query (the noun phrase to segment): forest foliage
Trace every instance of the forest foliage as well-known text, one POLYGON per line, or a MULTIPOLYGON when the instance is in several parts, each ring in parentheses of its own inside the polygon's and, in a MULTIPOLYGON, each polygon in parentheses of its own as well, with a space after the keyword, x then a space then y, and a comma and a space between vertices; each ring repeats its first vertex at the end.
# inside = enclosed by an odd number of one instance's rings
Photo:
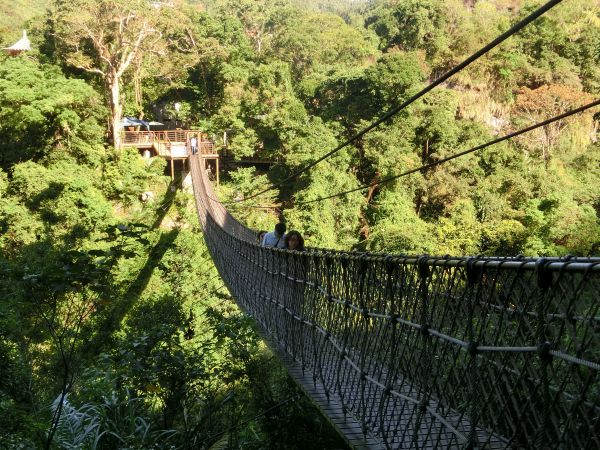
MULTIPOLYGON (((306 400, 291 401, 267 417, 261 413, 298 393, 244 315, 233 305, 204 245, 190 195, 168 180, 163 159, 144 160, 135 150, 114 149, 108 142, 115 122, 122 113, 150 118, 176 116, 183 124, 220 137, 227 131, 229 151, 237 158, 257 156, 275 161, 268 171, 246 166, 223 175, 219 195, 226 200, 245 198, 320 157, 498 35, 541 3, 533 0, 309 0, 208 0, 157 2, 114 0, 56 0, 27 11, 24 1, 0 16, 0 42, 9 46, 26 18, 34 50, 15 58, 0 56, 0 374, 0 448, 342 448, 344 444, 306 400), (150 39, 136 54, 116 47, 133 38, 110 22, 116 13, 132 18, 150 39), (140 201, 140 193, 153 191, 154 201, 140 201), (117 79, 111 69, 128 60, 117 79)), ((390 120, 288 184, 231 210, 252 228, 269 229, 281 217, 304 234, 309 246, 395 253, 473 255, 598 255, 600 249, 600 148, 597 109, 566 119, 515 139, 377 187, 320 202, 299 204, 419 167, 581 105, 600 96, 600 4, 587 0, 565 0, 533 24, 390 120), (277 210, 252 209, 246 206, 277 206, 277 210)))

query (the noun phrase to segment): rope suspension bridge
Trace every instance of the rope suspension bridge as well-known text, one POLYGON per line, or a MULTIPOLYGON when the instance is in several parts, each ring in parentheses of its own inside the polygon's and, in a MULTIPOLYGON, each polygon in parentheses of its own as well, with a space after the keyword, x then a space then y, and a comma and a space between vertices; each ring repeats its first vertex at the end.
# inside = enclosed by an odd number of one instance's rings
MULTIPOLYGON (((205 240, 220 275, 241 308, 254 318, 263 336, 287 367, 290 374, 354 448, 385 449, 415 448, 420 449, 500 449, 513 448, 600 449, 600 258, 417 257, 310 249, 304 253, 261 247, 256 242, 256 233, 237 221, 217 199, 208 179, 203 155, 192 155, 190 162, 196 205, 205 240)), ((483 49, 345 143, 282 181, 246 199, 256 197, 293 179, 368 132, 560 2, 553 0, 539 8, 483 49)), ((443 160, 458 157, 600 104, 595 102, 443 160)), ((389 179, 420 171, 422 167, 389 179)))
POLYGON ((298 382, 355 448, 545 448, 600 449, 600 386, 598 379, 600 348, 600 259, 454 258, 408 257, 333 251, 292 252, 258 246, 255 233, 238 222, 215 198, 201 156, 192 156, 191 167, 196 203, 206 242, 219 273, 241 308, 255 319, 264 336, 298 382))

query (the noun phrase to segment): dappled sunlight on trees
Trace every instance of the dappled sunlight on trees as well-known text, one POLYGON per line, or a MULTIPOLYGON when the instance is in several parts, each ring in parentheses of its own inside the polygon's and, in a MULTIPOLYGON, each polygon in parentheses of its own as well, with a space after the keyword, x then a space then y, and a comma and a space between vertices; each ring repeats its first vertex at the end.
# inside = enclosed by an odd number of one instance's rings
POLYGON ((103 109, 99 94, 82 80, 66 78, 57 67, 41 64, 23 57, 0 60, 0 167, 6 170, 16 163, 32 159, 37 160, 50 156, 55 157, 54 153, 69 153, 83 163, 98 163, 104 151, 101 145, 103 132, 102 125, 103 109))
MULTIPOLYGON (((44 13, 43 2, 14 2, 14 12, 0 8, 0 41, 9 45, 24 20, 39 12, 27 26, 35 50, 13 58, 0 55, 0 393, 0 448, 93 448, 151 448, 193 449, 214 447, 310 449, 343 448, 344 444, 305 399, 288 404, 267 417, 254 417, 298 393, 245 315, 233 304, 203 242, 191 194, 179 188, 186 183, 166 178, 163 158, 143 159, 135 148, 115 150, 108 138, 118 135, 123 112, 150 120, 179 120, 176 126, 200 129, 228 148, 217 193, 223 202, 245 199, 312 163, 405 100, 538 7, 540 2, 515 0, 240 1, 236 0, 154 2, 114 0, 55 0, 44 13), (241 158, 261 160, 252 165, 241 158)), ((447 157, 597 99, 600 94, 600 5, 586 0, 570 0, 559 5, 457 75, 330 158, 263 195, 227 208, 251 228, 270 230, 280 218, 302 233, 309 247, 406 254, 455 255, 598 255, 600 251, 600 117, 597 109, 562 120, 514 139, 384 184, 378 181, 447 157), (367 184, 371 187, 321 201, 313 201, 367 184)))

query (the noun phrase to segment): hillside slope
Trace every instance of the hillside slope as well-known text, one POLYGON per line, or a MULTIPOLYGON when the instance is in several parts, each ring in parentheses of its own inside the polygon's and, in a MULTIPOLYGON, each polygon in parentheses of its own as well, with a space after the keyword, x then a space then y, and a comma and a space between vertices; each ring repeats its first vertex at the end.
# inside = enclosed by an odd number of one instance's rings
POLYGON ((34 17, 43 13, 48 4, 48 0, 13 0, 8 2, 0 2, 0 42, 2 46, 9 45, 15 40, 20 37, 20 30, 27 21, 34 17))

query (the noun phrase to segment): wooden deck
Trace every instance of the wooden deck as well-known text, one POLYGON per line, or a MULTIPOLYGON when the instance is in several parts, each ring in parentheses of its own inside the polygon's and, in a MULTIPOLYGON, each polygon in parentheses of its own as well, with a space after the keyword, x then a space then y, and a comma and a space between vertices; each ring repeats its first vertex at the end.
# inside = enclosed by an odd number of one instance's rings
POLYGON ((171 180, 175 178, 175 165, 174 161, 179 160, 183 162, 184 171, 188 157, 192 154, 191 140, 195 137, 197 148, 197 153, 208 159, 212 159, 215 161, 217 178, 217 184, 219 184, 219 160, 220 156, 214 142, 208 139, 207 134, 197 130, 167 130, 163 131, 123 131, 121 137, 121 143, 122 147, 135 147, 145 153, 148 152, 148 156, 158 156, 170 161, 171 180))
POLYGON ((147 157, 156 156, 169 160, 171 177, 174 180, 175 172, 175 161, 181 161, 184 172, 187 165, 187 160, 192 154, 191 142, 192 138, 196 138, 197 146, 197 153, 207 160, 212 160, 211 164, 214 168, 218 185, 220 181, 220 172, 222 163, 227 170, 242 166, 270 166, 278 162, 274 160, 265 158, 258 154, 248 157, 236 159, 227 147, 218 147, 213 140, 208 139, 208 134, 198 130, 179 130, 172 130, 154 131, 138 130, 122 131, 121 136, 121 147, 135 147, 147 157))
POLYGON ((191 152, 191 139, 195 137, 197 141, 198 152, 207 158, 219 158, 219 153, 213 141, 207 139, 206 133, 196 130, 168 130, 166 131, 124 131, 121 136, 121 143, 123 147, 135 147, 141 150, 149 150, 154 153, 154 156, 159 156, 168 159, 187 159, 191 152))
POLYGON ((152 156, 159 156, 167 159, 182 160, 188 158, 191 154, 191 147, 190 142, 193 137, 197 139, 198 153, 208 159, 220 159, 229 166, 240 166, 255 165, 270 166, 280 161, 262 156, 258 153, 252 156, 244 157, 236 159, 233 154, 226 146, 218 147, 215 142, 209 139, 206 133, 196 130, 167 130, 165 131, 123 131, 121 135, 121 146, 126 147, 135 147, 142 151, 150 151, 152 156))

